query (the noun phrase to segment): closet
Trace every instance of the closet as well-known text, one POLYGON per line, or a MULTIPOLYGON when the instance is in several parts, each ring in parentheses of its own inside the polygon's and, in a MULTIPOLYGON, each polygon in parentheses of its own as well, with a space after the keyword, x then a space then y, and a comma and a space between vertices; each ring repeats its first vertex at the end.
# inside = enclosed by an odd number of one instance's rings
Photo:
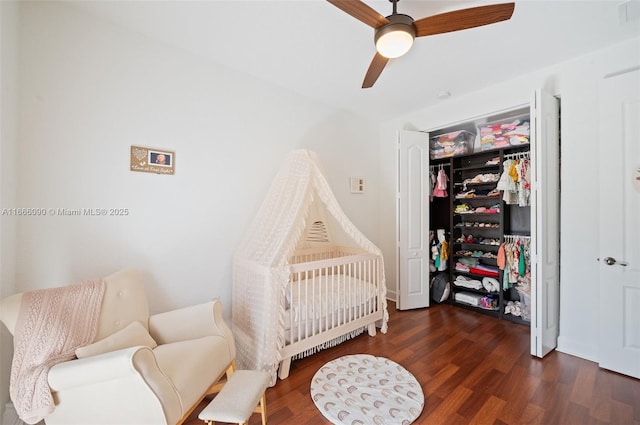
POLYGON ((448 282, 448 289, 441 301, 530 327, 531 354, 542 357, 557 346, 559 305, 559 107, 557 99, 541 91, 535 91, 530 104, 482 116, 423 132, 400 131, 398 145, 397 228, 397 308, 402 310, 430 306, 430 284, 448 282))

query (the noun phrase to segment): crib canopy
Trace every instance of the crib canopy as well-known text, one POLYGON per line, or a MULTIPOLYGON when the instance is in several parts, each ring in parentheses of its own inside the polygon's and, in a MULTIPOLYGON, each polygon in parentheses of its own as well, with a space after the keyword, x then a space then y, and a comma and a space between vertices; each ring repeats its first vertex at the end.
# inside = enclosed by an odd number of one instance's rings
MULTIPOLYGON (((234 256, 232 319, 237 351, 237 361, 240 368, 267 370, 275 376, 280 359, 279 350, 284 344, 282 325, 285 291, 289 276, 289 262, 292 255, 297 249, 326 245, 338 245, 361 249, 365 252, 380 255, 382 265, 382 251, 367 239, 348 218, 340 207, 324 175, 317 154, 308 150, 294 150, 288 154, 281 168, 275 177, 265 199, 234 256)), ((381 331, 386 332, 387 313, 385 308, 381 331)), ((380 296, 384 301, 386 288, 380 296)), ((384 270, 381 277, 384 289, 384 270)))

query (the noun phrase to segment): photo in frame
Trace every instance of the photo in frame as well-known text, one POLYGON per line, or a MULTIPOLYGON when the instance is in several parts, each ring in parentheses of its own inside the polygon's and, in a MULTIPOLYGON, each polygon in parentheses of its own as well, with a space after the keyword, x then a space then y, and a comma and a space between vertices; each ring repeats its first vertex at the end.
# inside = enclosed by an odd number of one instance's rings
POLYGON ((137 146, 132 145, 130 153, 130 170, 133 171, 173 175, 175 171, 175 152, 166 150, 137 146))

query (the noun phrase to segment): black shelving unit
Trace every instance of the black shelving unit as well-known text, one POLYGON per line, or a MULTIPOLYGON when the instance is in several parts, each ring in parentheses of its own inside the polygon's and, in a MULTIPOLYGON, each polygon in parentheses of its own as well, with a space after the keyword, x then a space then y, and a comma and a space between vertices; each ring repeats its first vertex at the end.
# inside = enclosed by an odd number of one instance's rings
POLYGON ((478 258, 478 264, 497 268, 497 254, 505 233, 526 234, 529 230, 525 224, 530 222, 527 209, 515 209, 505 204, 502 199, 502 193, 495 191, 499 178, 503 171, 502 166, 506 154, 528 150, 528 145, 474 153, 437 161, 449 169, 449 193, 448 206, 444 207, 445 203, 442 198, 432 208, 431 228, 447 228, 450 232, 450 242, 449 269, 451 286, 450 303, 456 306, 529 326, 528 321, 504 312, 505 304, 514 298, 514 294, 503 290, 503 273, 499 269, 496 275, 489 276, 456 269, 456 264, 460 258, 478 258), (461 292, 483 296, 492 296, 497 298, 497 309, 493 310, 457 301, 455 294, 461 292), (482 282, 483 277, 491 277, 499 283, 498 291, 490 292, 483 288, 479 289, 456 286, 454 282, 457 276, 462 276, 482 282), (490 213, 482 212, 457 212, 456 207, 465 203, 473 210, 483 207, 494 211, 490 213), (475 190, 471 196, 459 196, 467 192, 475 190), (493 190, 491 196, 487 195, 493 190))

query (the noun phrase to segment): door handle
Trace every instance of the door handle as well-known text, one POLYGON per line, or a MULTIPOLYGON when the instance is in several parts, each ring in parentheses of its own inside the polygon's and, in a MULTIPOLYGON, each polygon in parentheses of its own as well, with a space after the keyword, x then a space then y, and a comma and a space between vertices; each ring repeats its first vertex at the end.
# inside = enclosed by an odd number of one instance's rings
POLYGON ((613 265, 617 264, 621 266, 625 266, 629 265, 625 262, 622 262, 618 263, 616 259, 612 257, 605 257, 604 260, 605 264, 609 265, 613 265))

